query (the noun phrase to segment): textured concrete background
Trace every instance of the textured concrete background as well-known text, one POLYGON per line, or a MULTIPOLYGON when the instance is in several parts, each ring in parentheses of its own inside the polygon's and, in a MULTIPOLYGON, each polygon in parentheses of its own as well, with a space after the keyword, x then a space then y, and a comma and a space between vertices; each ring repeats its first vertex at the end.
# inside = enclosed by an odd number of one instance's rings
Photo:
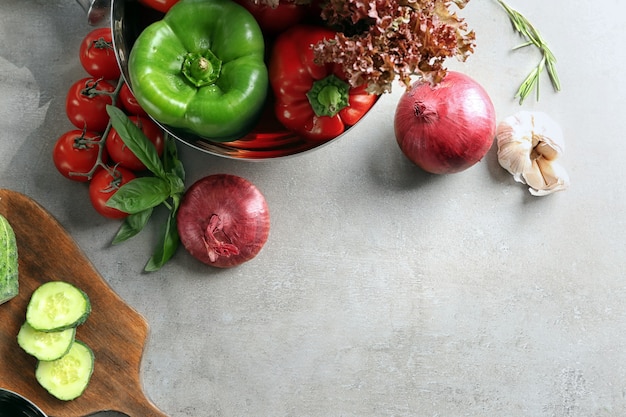
POLYGON ((466 72, 484 85, 496 105, 499 120, 521 109, 546 111, 564 127, 567 148, 563 161, 572 179, 571 190, 537 199, 498 165, 494 148, 480 164, 462 173, 449 176, 429 176, 407 162, 395 144, 391 122, 401 87, 382 98, 373 111, 342 140, 306 155, 270 163, 236 162, 180 148, 190 182, 210 173, 227 172, 247 177, 265 193, 272 213, 272 230, 268 243, 255 261, 224 272, 205 268, 182 251, 161 271, 147 276, 140 272, 153 247, 156 225, 118 248, 108 244, 120 224, 100 218, 89 206, 85 185, 69 182, 57 174, 50 158, 54 140, 71 126, 64 113, 65 94, 72 82, 85 75, 77 59, 78 43, 89 30, 84 13, 73 0, 1 0, 0 11, 0 186, 28 194, 46 207, 66 227, 113 288, 147 318, 152 330, 141 371, 146 393, 168 416, 348 417, 352 416, 597 417, 626 415, 625 211, 624 69, 625 5, 618 0, 509 1, 539 28, 557 56, 563 91, 555 95, 544 76, 540 102, 528 99, 522 109, 513 98, 514 90, 539 58, 532 50, 509 52, 520 41, 495 0, 473 0, 462 13, 477 33, 478 49, 465 65, 450 61, 450 67, 466 72))

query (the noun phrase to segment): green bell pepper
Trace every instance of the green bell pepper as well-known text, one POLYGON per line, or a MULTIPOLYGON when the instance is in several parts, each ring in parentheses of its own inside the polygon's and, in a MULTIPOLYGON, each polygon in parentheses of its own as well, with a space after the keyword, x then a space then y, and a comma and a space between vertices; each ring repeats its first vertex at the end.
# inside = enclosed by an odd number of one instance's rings
POLYGON ((214 141, 230 141, 242 136, 253 128, 264 106, 268 90, 268 75, 264 57, 265 47, 263 35, 256 20, 245 8, 230 0, 181 0, 170 9, 163 19, 151 24, 140 33, 131 50, 128 62, 128 71, 132 90, 138 102, 151 117, 167 126, 181 129, 214 141))

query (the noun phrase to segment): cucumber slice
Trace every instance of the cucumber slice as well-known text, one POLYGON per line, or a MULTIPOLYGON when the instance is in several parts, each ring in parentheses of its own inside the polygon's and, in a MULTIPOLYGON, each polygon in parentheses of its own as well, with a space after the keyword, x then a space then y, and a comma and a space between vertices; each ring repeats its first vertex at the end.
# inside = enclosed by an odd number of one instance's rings
POLYGON ((48 361, 59 359, 67 353, 74 342, 76 331, 75 327, 69 328, 61 331, 53 332, 43 332, 33 329, 26 321, 20 329, 17 336, 17 341, 20 347, 26 352, 39 360, 48 361))
POLYGON ((79 397, 84 391, 88 385, 94 368, 94 355, 92 350, 85 344, 79 340, 75 340, 67 354, 59 359, 52 361, 39 361, 35 373, 36 378, 40 385, 52 395, 57 398, 64 401, 69 401, 79 397))
POLYGON ((26 320, 30 326, 36 330, 47 332, 64 330, 82 324, 87 318, 91 311, 91 306, 89 298, 84 292, 73 285, 62 281, 51 281, 41 285, 33 292, 26 311, 26 320))

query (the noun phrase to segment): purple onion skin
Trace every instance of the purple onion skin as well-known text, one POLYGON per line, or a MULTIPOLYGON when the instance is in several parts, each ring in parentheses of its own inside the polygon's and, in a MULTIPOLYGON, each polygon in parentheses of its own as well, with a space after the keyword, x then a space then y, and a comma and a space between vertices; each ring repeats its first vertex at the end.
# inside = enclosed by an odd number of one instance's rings
POLYGON ((228 174, 215 174, 199 179, 186 191, 177 214, 177 226, 181 241, 186 250, 195 258, 208 265, 219 268, 230 268, 251 260, 259 253, 269 237, 270 223, 269 208, 263 195, 254 184, 243 178, 228 174))
POLYGON ((450 70, 445 78, 438 84, 434 86, 427 83, 416 82, 411 89, 402 95, 397 106, 394 121, 394 129, 397 142, 402 152, 415 164, 427 172, 438 174, 447 174, 461 172, 476 164, 485 156, 493 144, 496 128, 496 114, 494 106, 486 90, 469 76, 450 70))

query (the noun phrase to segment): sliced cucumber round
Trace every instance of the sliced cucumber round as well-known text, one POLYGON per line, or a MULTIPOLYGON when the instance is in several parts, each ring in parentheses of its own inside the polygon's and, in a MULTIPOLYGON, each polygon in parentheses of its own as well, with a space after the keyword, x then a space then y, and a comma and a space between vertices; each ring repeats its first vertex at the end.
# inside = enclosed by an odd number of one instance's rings
POLYGON ((74 341, 77 328, 73 327, 67 329, 55 332, 43 332, 33 329, 26 321, 21 327, 17 336, 17 341, 20 347, 26 352, 39 360, 48 361, 59 359, 68 352, 74 341))
POLYGON ((91 311, 91 306, 89 298, 83 291, 71 284, 63 281, 51 281, 43 284, 34 291, 27 307, 26 314, 26 321, 33 329, 44 332, 50 332, 63 330, 80 325, 86 320, 91 311))
POLYGON ((56 332, 41 332, 32 328, 30 324, 24 323, 17 335, 17 344, 27 353, 42 361, 52 361, 61 357, 67 353, 74 342, 74 338, 76 335, 76 327, 71 327, 67 329, 56 332))
POLYGON ((64 401, 70 401, 80 396, 84 391, 88 385, 94 368, 94 353, 86 344, 76 339, 71 346, 70 350, 61 358, 53 361, 39 361, 35 373, 36 378, 40 385, 52 395, 57 398, 64 401))

